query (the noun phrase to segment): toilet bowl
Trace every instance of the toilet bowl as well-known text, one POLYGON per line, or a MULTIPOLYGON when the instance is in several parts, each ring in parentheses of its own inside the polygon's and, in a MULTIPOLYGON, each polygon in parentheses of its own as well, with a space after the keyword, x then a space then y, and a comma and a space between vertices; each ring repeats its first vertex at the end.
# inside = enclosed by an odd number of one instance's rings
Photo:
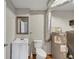
POLYGON ((46 57, 46 53, 42 48, 43 41, 41 40, 34 40, 34 46, 36 50, 36 55, 37 53, 36 58, 37 59, 45 59, 46 57))
POLYGON ((36 51, 37 54, 36 59, 45 59, 46 57, 46 53, 43 49, 39 48, 37 48, 36 51))

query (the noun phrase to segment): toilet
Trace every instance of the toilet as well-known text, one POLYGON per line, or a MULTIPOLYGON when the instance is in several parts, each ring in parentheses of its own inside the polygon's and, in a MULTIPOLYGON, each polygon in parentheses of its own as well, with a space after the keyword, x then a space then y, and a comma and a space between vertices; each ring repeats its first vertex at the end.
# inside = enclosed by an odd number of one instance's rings
POLYGON ((41 40, 34 40, 34 46, 36 50, 36 55, 37 53, 36 58, 37 59, 45 59, 46 57, 46 53, 42 48, 43 41, 41 40))

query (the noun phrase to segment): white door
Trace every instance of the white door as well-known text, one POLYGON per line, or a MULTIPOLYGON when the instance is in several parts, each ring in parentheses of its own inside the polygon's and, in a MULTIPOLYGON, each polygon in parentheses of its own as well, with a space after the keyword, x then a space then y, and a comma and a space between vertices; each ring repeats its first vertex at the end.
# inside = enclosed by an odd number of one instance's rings
POLYGON ((30 20, 30 30, 31 34, 30 32, 30 38, 32 41, 35 40, 43 40, 44 38, 44 15, 42 14, 33 14, 35 15, 31 15, 30 20))

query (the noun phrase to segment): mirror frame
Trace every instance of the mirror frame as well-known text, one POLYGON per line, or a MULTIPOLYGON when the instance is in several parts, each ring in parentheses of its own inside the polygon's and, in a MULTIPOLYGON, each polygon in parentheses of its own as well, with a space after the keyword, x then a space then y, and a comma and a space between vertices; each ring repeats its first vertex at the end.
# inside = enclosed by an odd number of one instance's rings
POLYGON ((16 19, 16 34, 28 34, 29 32, 29 17, 27 16, 17 16, 16 19), (23 33, 21 31, 21 23, 20 26, 20 30, 19 28, 20 32, 18 32, 18 21, 19 19, 17 18, 28 18, 26 19, 27 21, 27 32, 23 33))

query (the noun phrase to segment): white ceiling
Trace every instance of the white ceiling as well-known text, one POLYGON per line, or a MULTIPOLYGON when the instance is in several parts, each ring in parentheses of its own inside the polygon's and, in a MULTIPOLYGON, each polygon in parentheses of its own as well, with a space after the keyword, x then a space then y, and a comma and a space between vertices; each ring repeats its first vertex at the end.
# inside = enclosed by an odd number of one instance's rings
POLYGON ((53 8, 52 9, 52 10, 59 11, 71 11, 72 10, 73 12, 74 8, 74 3, 72 2, 65 4, 64 5, 53 8))
POLYGON ((15 7, 16 8, 30 8, 32 10, 43 10, 47 9, 47 4, 48 0, 11 0, 13 4, 15 7))

